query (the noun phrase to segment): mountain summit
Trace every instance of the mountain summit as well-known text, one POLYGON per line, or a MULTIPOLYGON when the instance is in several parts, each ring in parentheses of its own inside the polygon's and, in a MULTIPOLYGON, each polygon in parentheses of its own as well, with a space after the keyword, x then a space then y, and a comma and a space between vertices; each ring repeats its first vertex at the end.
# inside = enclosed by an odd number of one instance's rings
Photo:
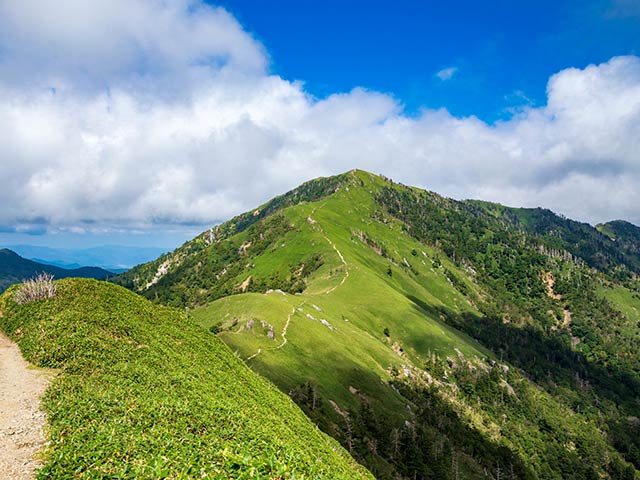
POLYGON ((356 169, 341 175, 313 180, 221 225, 211 228, 175 251, 120 275, 115 281, 157 302, 189 309, 195 319, 230 346, 252 368, 290 395, 322 429, 337 439, 379 478, 634 478, 640 465, 640 302, 638 275, 640 268, 637 228, 595 228, 542 209, 518 209, 479 201, 456 201, 356 169))

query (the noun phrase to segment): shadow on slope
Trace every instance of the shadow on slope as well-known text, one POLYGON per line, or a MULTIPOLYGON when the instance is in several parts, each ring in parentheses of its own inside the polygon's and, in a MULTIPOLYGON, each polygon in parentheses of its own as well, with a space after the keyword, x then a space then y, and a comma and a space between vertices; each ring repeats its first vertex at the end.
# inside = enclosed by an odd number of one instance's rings
POLYGON ((551 336, 536 328, 505 323, 501 319, 477 315, 469 312, 459 314, 443 307, 433 307, 412 297, 417 309, 427 315, 439 318, 475 339, 494 352, 497 357, 519 368, 530 379, 543 387, 555 398, 573 411, 588 416, 604 416, 603 426, 608 432, 608 441, 635 467, 640 469, 640 425, 627 419, 640 417, 640 384, 632 374, 614 366, 606 367, 587 360, 584 354, 571 348, 569 337, 551 336))

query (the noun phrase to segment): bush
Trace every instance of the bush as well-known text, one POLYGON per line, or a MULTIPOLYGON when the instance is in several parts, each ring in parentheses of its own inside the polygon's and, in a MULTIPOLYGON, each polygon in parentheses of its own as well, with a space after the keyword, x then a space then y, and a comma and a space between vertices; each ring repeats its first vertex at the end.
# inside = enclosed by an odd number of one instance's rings
POLYGON ((13 298, 16 303, 21 304, 26 304, 36 300, 54 297, 56 293, 56 287, 53 281, 53 275, 43 272, 36 277, 35 279, 25 280, 15 293, 13 298))

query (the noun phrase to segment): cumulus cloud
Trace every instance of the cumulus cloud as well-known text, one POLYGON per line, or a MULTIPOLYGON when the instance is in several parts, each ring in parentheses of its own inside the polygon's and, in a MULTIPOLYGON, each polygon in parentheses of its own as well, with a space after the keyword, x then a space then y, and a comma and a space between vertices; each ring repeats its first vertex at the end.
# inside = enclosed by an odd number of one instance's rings
POLYGON ((451 79, 457 73, 458 69, 457 67, 447 67, 437 72, 436 75, 441 81, 446 81, 451 79))
POLYGON ((73 89, 77 95, 83 90, 90 94, 116 85, 141 94, 140 90, 159 95, 193 88, 193 84, 218 72, 228 70, 263 74, 268 62, 262 46, 247 34, 233 17, 224 9, 211 7, 195 0, 3 0, 0 4, 0 73, 3 83, 23 88, 45 86, 55 89, 73 89))
POLYGON ((456 118, 445 110, 424 109, 418 117, 406 117, 397 101, 388 95, 359 89, 318 100, 306 94, 303 85, 269 74, 266 51, 225 11, 194 0, 112 0, 108 2, 9 0, 0 2, 0 163, 0 224, 6 228, 48 228, 102 230, 184 224, 210 224, 246 210, 310 178, 361 168, 458 198, 480 198, 515 205, 548 207, 577 219, 595 222, 621 217, 640 224, 640 57, 620 57, 582 69, 565 69, 549 79, 545 107, 522 107, 512 119, 491 125, 474 117, 456 118))

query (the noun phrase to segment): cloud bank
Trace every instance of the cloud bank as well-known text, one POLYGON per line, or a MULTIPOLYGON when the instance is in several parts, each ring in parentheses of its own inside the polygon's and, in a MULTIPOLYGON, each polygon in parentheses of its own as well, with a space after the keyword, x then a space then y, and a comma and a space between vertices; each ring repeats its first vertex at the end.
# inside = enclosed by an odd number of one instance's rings
POLYGON ((192 0, 112 0, 108 2, 79 0, 5 0, 0 3, 0 222, 4 229, 54 228, 105 231, 114 228, 152 228, 162 225, 213 223, 248 209, 312 177, 361 168, 458 198, 479 198, 520 206, 543 206, 590 223, 621 217, 640 225, 640 57, 617 57, 598 65, 560 71, 548 80, 546 106, 524 109, 509 120, 490 125, 474 117, 456 118, 445 110, 424 109, 417 117, 404 116, 401 104, 389 95, 358 89, 316 100, 306 93, 303 85, 268 73, 268 53, 227 11, 192 0))

